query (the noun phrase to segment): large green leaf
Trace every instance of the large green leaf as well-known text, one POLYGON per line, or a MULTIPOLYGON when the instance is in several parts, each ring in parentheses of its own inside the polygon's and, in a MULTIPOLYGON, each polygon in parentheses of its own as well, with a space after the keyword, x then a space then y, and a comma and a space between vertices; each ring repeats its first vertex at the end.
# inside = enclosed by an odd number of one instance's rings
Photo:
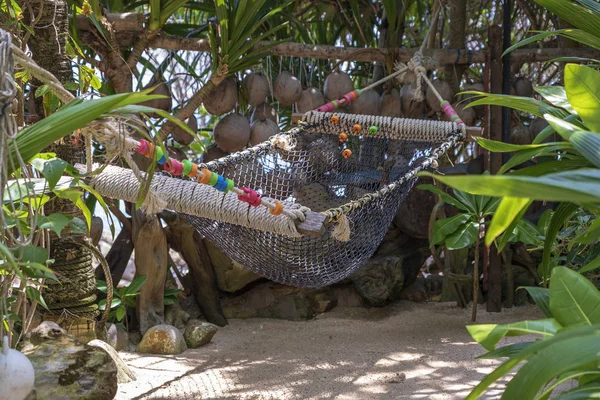
POLYGON ((557 333, 563 327, 556 320, 552 318, 529 321, 523 321, 504 325, 488 324, 480 324, 467 326, 468 331, 474 340, 480 344, 489 351, 493 350, 498 342, 503 338, 507 336, 518 336, 532 334, 538 334, 544 336, 551 336, 557 333))
POLYGON ((565 110, 551 106, 544 102, 531 98, 526 98, 517 96, 494 94, 479 92, 463 92, 466 94, 472 94, 480 96, 478 99, 468 104, 467 107, 472 107, 480 105, 493 105, 506 107, 517 110, 540 117, 541 117, 545 114, 551 114, 560 118, 565 118, 570 114, 565 110))
POLYGON ((567 96, 565 88, 562 86, 547 86, 543 87, 535 87, 534 90, 539 94, 547 101, 551 104, 557 107, 563 108, 572 114, 576 113, 569 102, 567 96))
POLYGON ((468 207, 463 204, 459 200, 447 193, 443 190, 433 185, 429 184, 423 184, 418 186, 418 188, 423 190, 427 190, 431 192, 440 196, 445 203, 453 206, 460 210, 465 211, 470 211, 468 207))
POLYGON ((506 196, 531 198, 531 199, 551 201, 568 201, 580 204, 600 202, 600 170, 587 168, 570 171, 544 175, 539 177, 508 175, 450 176, 434 175, 428 172, 421 172, 418 176, 430 176, 456 189, 479 195, 484 195, 497 197, 506 196))
POLYGON ((595 382, 575 388, 563 393, 559 394, 554 400, 585 400, 600 399, 600 383, 595 382))
MULTIPOLYGON (((568 372, 598 361, 600 349, 600 327, 596 326, 592 331, 585 329, 585 333, 579 336, 569 337, 559 334, 549 339, 545 347, 532 355, 508 384, 501 399, 520 399, 525 400, 534 399, 537 393, 546 385, 559 376, 568 372)), ((533 345, 527 349, 535 348, 537 346, 533 345)))
POLYGON ((445 247, 450 250, 455 250, 460 249, 471 246, 476 242, 479 232, 480 224, 475 221, 469 221, 469 222, 460 226, 455 232, 448 235, 445 239, 445 247))
POLYGON ((510 227, 514 227, 517 224, 513 223, 524 213, 521 212, 530 205, 532 201, 528 198, 517 198, 508 196, 503 198, 494 215, 486 233, 485 242, 486 246, 490 246, 496 238, 510 227))
POLYGON ((479 359, 492 359, 510 357, 514 357, 523 351, 528 347, 535 342, 520 342, 500 347, 499 347, 494 350, 477 357, 479 359))
POLYGON ((600 16, 582 6, 567 0, 533 0, 538 4, 569 23, 575 27, 589 33, 595 37, 600 39, 600 16))
POLYGON ((564 326, 572 326, 584 324, 589 325, 600 324, 600 293, 591 281, 582 275, 568 268, 562 267, 555 267, 552 272, 550 283, 550 309, 555 319, 564 326))
POLYGON ((534 287, 522 287, 518 289, 525 289, 529 294, 532 298, 538 307, 544 314, 547 318, 552 318, 554 317, 550 309, 549 303, 550 301, 550 293, 548 288, 534 287))
POLYGON ((589 129, 600 132, 600 73, 594 69, 585 66, 574 64, 568 64, 564 71, 565 89, 570 103, 577 112, 589 129))
POLYGON ((544 117, 550 126, 564 139, 569 140, 571 135, 577 131, 581 130, 579 127, 561 118, 558 118, 550 114, 544 114, 544 117))
POLYGON ((72 218, 66 216, 58 213, 54 213, 48 216, 38 216, 38 228, 43 229, 48 229, 56 233, 59 238, 63 229, 71 222, 72 218))
POLYGON ((580 131, 572 134, 570 138, 570 141, 574 148, 578 150, 580 154, 592 163, 596 167, 600 168, 600 134, 597 133, 580 131))
POLYGON ((53 190, 56 185, 61 177, 68 164, 67 162, 59 158, 46 159, 38 158, 34 158, 31 162, 32 166, 38 170, 47 180, 49 189, 53 190))
POLYGON ((565 202, 559 205, 557 209, 553 214, 548 227, 546 230, 542 260, 538 268, 541 276, 544 281, 550 277, 550 262, 555 239, 564 224, 578 208, 576 204, 565 202))
POLYGON ((471 217, 467 214, 458 214, 452 217, 442 219, 435 222, 433 229, 433 234, 431 240, 431 245, 435 245, 441 243, 445 240, 447 236, 457 231, 461 226, 465 224, 469 221, 471 217))
POLYGON ((478 145, 490 151, 495 152, 512 152, 533 149, 538 149, 551 146, 554 146, 558 144, 564 144, 562 143, 549 143, 535 144, 519 145, 501 142, 487 139, 479 137, 475 138, 475 140, 478 145))

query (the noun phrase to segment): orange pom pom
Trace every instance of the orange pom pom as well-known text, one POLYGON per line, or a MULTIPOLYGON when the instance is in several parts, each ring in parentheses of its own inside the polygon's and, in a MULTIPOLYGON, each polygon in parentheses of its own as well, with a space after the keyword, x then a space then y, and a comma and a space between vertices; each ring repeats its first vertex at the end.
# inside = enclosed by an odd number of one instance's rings
POLYGON ((335 115, 331 117, 331 123, 336 124, 339 122, 339 116, 335 115))
POLYGON ((342 133, 339 135, 339 139, 340 143, 344 143, 348 139, 348 135, 346 133, 342 133))
POLYGON ((284 209, 284 208, 283 204, 277 201, 275 203, 275 207, 274 209, 270 209, 270 213, 275 216, 277 216, 281 215, 284 209))
POLYGON ((342 156, 346 159, 350 158, 352 154, 352 151, 350 149, 346 149, 342 152, 342 156))
POLYGON ((361 125, 359 124, 355 124, 352 128, 352 132, 356 133, 360 133, 361 129, 361 125))
POLYGON ((212 172, 209 170, 205 168, 204 168, 201 170, 202 174, 201 178, 199 175, 198 179, 198 183, 199 182, 203 184, 207 184, 209 183, 212 176, 212 172))
POLYGON ((198 165, 195 163, 193 163, 192 166, 192 168, 189 174, 187 175, 191 178, 194 178, 196 176, 198 169, 198 165))

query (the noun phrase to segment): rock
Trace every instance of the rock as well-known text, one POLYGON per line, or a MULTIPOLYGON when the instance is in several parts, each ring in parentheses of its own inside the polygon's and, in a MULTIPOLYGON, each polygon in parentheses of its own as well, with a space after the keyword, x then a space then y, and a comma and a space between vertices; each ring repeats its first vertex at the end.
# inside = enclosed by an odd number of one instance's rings
POLYGON ((239 263, 233 260, 225 254, 217 247, 207 240, 203 240, 206 247, 215 271, 218 286, 220 290, 231 293, 236 292, 245 287, 249 284, 262 278, 261 276, 249 270, 239 263))
POLYGON ((362 298, 353 285, 345 285, 341 286, 336 286, 332 287, 332 291, 333 295, 336 300, 338 307, 364 307, 367 305, 364 299, 362 298))
POLYGON ((106 341, 111 347, 117 350, 127 350, 129 345, 129 336, 127 331, 122 327, 115 324, 108 324, 107 334, 106 341))
POLYGON ((117 368, 117 374, 118 384, 127 383, 136 380, 136 375, 134 374, 120 357, 117 352, 112 346, 105 342, 97 339, 89 342, 88 345, 91 346, 96 347, 103 350, 111 357, 117 368))
POLYGON ((128 334, 129 342, 137 346, 140 342, 142 338, 142 336, 140 332, 138 331, 130 331, 128 334))
POLYGON ((409 271, 419 270, 413 265, 422 265, 422 255, 418 252, 414 252, 403 256, 394 256, 373 258, 350 277, 357 291, 366 301, 370 306, 382 306, 396 300, 399 296, 406 282, 411 283, 415 279, 406 273, 409 271))
MULTIPOLYGON (((398 209, 394 222, 399 229, 409 236, 415 238, 424 239, 428 238, 429 221, 431 213, 436 202, 435 196, 433 193, 414 187, 408 194, 398 209)), ((423 179, 422 177, 419 181, 420 184, 431 183, 431 179, 423 179)))
POLYGON ((185 341, 188 347, 194 349, 209 343, 219 328, 215 325, 210 323, 197 320, 190 320, 185 330, 184 335, 185 341))
POLYGON ((423 280, 418 279, 410 285, 401 291, 399 299, 406 300, 416 302, 425 302, 428 300, 428 296, 423 280))
POLYGON ((169 305, 165 306, 165 324, 174 326, 181 330, 184 330, 188 321, 190 320, 190 315, 186 311, 182 310, 179 303, 169 305))
POLYGON ((307 298, 309 299, 310 305, 313 311, 319 314, 329 311, 334 308, 337 304, 337 300, 331 291, 324 291, 310 294, 307 298))
POLYGON ((176 327, 170 325, 163 324, 154 326, 147 330, 137 348, 137 351, 141 353, 171 355, 179 354, 188 349, 187 348, 184 337, 176 327))
POLYGON ((443 285, 444 280, 442 275, 432 274, 426 277, 424 281, 424 285, 430 299, 437 298, 442 295, 443 285))
POLYGON ((35 371, 35 393, 29 396, 38 399, 56 399, 109 400, 114 398, 117 392, 117 368, 115 363, 107 352, 99 348, 79 343, 76 339, 53 322, 44 321, 29 334, 21 346, 21 352, 27 356, 32 363, 35 371))
POLYGON ((376 257, 383 257, 387 256, 392 255, 401 251, 402 246, 406 244, 409 239, 409 237, 400 230, 395 224, 391 224, 375 254, 376 257))

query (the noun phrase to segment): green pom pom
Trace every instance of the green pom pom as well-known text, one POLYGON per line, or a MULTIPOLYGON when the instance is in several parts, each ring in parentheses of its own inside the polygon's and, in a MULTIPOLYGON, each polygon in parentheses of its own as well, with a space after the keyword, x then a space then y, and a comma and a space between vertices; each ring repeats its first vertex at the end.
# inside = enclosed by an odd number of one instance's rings
POLYGON ((214 187, 217 184, 219 176, 218 174, 213 172, 210 179, 209 184, 209 185, 214 187))
POLYGON ((370 126, 369 129, 369 133, 372 135, 377 133, 378 131, 378 127, 376 126, 370 126))
POLYGON ((182 161, 183 167, 182 175, 188 176, 191 171, 193 165, 192 162, 186 159, 185 159, 182 161))

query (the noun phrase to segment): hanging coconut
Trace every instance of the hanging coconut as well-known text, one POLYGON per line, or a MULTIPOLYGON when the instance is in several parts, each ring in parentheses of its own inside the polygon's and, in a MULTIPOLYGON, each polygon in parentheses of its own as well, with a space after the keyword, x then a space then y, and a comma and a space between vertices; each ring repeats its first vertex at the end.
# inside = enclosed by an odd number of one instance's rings
POLYGON ((350 92, 354 90, 354 85, 349 75, 342 72, 336 71, 329 74, 325 80, 324 87, 324 92, 326 99, 330 101, 339 99, 345 94, 350 92))
POLYGON ((230 113, 218 122, 214 129, 214 140, 217 146, 222 150, 228 152, 234 152, 242 150, 246 145, 250 138, 250 124, 246 117, 236 113, 230 113))
POLYGON ((521 78, 517 79, 514 85, 515 87, 515 91, 517 96, 524 97, 530 97, 533 95, 534 91, 531 81, 525 78, 521 78))
MULTIPOLYGON (((433 85, 442 98, 442 99, 451 101, 453 96, 453 92, 451 86, 445 81, 436 79, 432 81, 433 85)), ((431 109, 435 112, 441 112, 442 110, 439 99, 429 85, 427 85, 427 90, 426 95, 427 103, 431 109)))
POLYGON ((267 140, 271 137, 280 133, 279 127, 276 123, 269 119, 266 119, 262 121, 256 121, 252 123, 251 128, 251 135, 249 144, 253 146, 263 142, 267 140))
POLYGON ((274 84, 274 96, 279 101, 282 106, 286 107, 290 106, 299 100, 300 100, 302 93, 302 87, 300 81, 289 73, 287 72, 282 72, 277 77, 274 84))
POLYGON ((176 160, 183 161, 181 160, 187 159, 187 155, 185 153, 181 148, 169 147, 168 146, 167 151, 169 158, 178 159, 176 160))
MULTIPOLYGON (((158 109, 168 112, 171 112, 172 106, 172 95, 170 89, 160 74, 156 73, 151 81, 144 89, 154 88, 150 95, 158 95, 167 96, 164 98, 154 99, 140 104, 141 105, 158 109)), ((153 114, 150 116, 158 118, 159 117, 157 114, 153 114)))
MULTIPOLYGON (((484 87, 483 83, 474 83, 465 85, 465 91, 469 91, 484 92, 484 87)), ((484 116, 485 109, 483 105, 480 105, 473 107, 475 111, 477 118, 483 118, 484 116)), ((474 100, 475 100, 476 95, 470 94, 462 95, 462 100, 467 104, 474 100)))
POLYGON ((267 103, 262 104, 257 106, 254 110, 251 116, 250 123, 254 122, 258 120, 270 119, 276 123, 278 123, 278 115, 274 107, 267 103))
POLYGON ((324 96, 317 88, 311 87, 302 92, 302 94, 300 98, 296 104, 296 108, 297 112, 301 113, 305 113, 309 111, 313 110, 322 105, 326 103, 324 96))
POLYGON ((547 121, 543 118, 535 118, 530 125, 530 129, 532 134, 534 138, 544 129, 549 125, 547 121))
POLYGON ((244 98, 249 105, 254 107, 265 102, 265 100, 269 94, 269 82, 267 78, 258 74, 252 73, 247 75, 244 79, 242 83, 242 91, 244 98))
MULTIPOLYGON (((194 139, 194 136, 179 127, 175 127, 171 134, 174 140, 179 143, 183 145, 188 145, 192 143, 194 139)), ((192 116, 185 121, 188 127, 196 134, 198 130, 198 126, 196 116, 192 116)))
POLYGON ((398 117, 402 117, 402 110, 400 92, 394 88, 388 93, 384 93, 381 97, 381 116, 398 117))
POLYGON ((350 109, 353 114, 374 115, 379 115, 381 108, 381 98, 379 94, 374 90, 369 90, 364 92, 355 100, 350 104, 350 109))
POLYGON ((467 104, 460 102, 453 105, 454 110, 455 110, 463 122, 468 126, 473 126, 475 122, 476 118, 476 111, 472 108, 466 108, 467 104))
POLYGON ((403 86, 400 92, 402 108, 402 112, 405 118, 419 118, 423 117, 426 112, 426 105, 425 101, 418 102, 414 100, 414 96, 416 88, 415 84, 409 84, 403 86))
POLYGON ((517 125, 511 129, 510 139, 512 144, 523 145, 532 144, 533 139, 530 128, 523 125, 517 125))
POLYGON ((216 146, 211 146, 213 147, 208 148, 205 153, 204 153, 202 158, 202 162, 207 163, 214 160, 227 156, 229 153, 223 151, 216 146))
POLYGON ((237 90, 236 83, 230 79, 226 79, 212 90, 207 99, 203 102, 206 111, 212 115, 222 115, 234 109, 237 103, 237 90))

